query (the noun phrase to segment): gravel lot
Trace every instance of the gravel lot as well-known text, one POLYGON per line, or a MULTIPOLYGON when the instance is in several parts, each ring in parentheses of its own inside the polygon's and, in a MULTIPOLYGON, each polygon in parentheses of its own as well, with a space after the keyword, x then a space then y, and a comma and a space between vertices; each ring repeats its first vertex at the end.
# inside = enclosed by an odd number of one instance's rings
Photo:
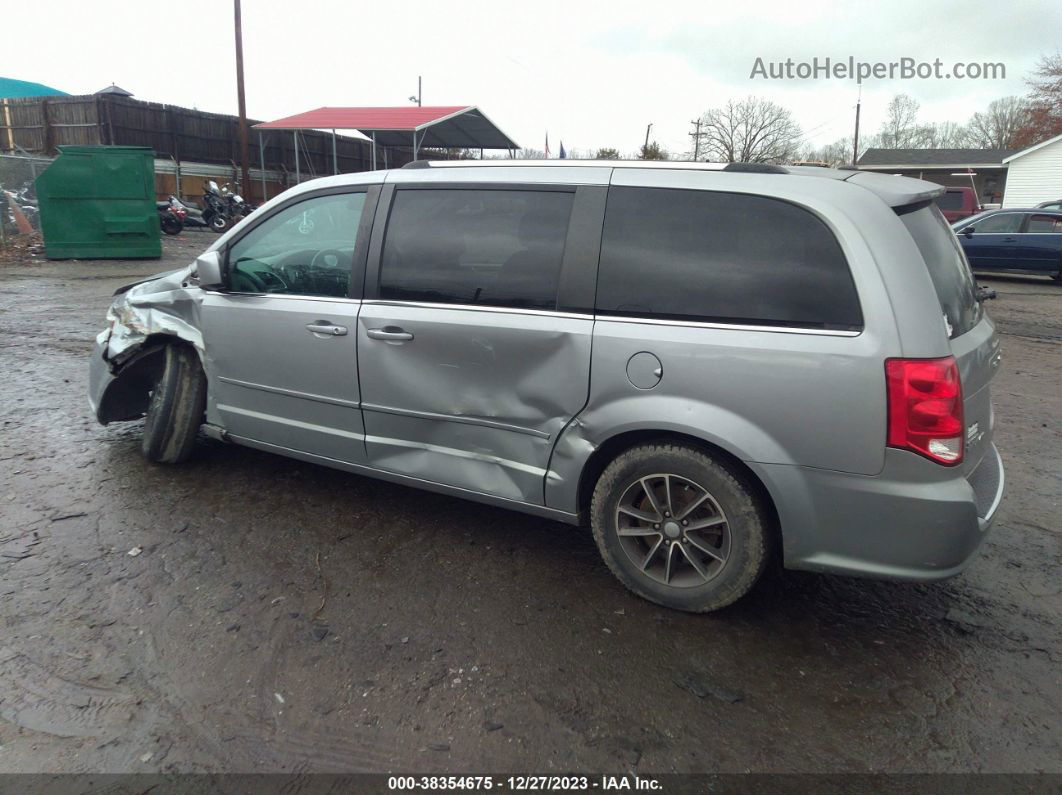
POLYGON ((1062 557, 1062 286, 1044 278, 986 279, 1000 294, 988 307, 1004 335, 1004 365, 995 385, 999 445, 1007 467, 1008 491, 981 557, 960 578, 930 586, 861 581, 794 573, 774 574, 738 605, 709 617, 668 612, 629 595, 602 565, 588 531, 205 440, 191 463, 177 468, 149 465, 138 456, 139 423, 98 427, 86 408, 87 355, 116 286, 186 262, 211 240, 207 233, 187 232, 166 242, 166 261, 16 262, 0 269, 0 771, 301 771, 534 772, 569 771, 1062 772, 1062 599, 1058 566, 1062 557))

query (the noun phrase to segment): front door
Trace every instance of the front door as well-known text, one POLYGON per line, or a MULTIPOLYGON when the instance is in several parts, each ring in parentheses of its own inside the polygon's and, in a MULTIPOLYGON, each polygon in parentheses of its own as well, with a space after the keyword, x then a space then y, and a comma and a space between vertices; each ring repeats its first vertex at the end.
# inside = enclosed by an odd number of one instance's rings
POLYGON ((420 188, 399 186, 395 191, 377 272, 368 278, 367 298, 358 320, 358 352, 368 459, 377 468, 512 500, 541 504, 550 453, 558 434, 588 400, 592 316, 557 310, 558 286, 575 189, 420 188))
POLYGON ((363 214, 368 212, 365 189, 312 196, 280 209, 230 244, 226 256, 226 291, 208 293, 203 302, 203 325, 209 384, 208 421, 243 439, 345 462, 364 463, 365 457, 356 368, 356 325, 361 282, 359 227, 363 214))
POLYGON ((983 218, 975 224, 972 236, 962 244, 971 266, 975 269, 1002 270, 1020 268, 1018 236, 1023 222, 1023 215, 1019 213, 1001 213, 983 218))

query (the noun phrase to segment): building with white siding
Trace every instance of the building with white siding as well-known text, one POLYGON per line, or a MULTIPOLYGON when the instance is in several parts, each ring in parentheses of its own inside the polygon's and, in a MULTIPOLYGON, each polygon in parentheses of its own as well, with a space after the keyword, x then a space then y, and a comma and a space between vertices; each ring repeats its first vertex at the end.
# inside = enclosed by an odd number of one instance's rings
POLYGON ((1046 201, 1062 199, 1062 134, 1006 157, 1002 162, 1007 168, 1007 176, 1002 207, 1026 208, 1035 206, 1046 201))

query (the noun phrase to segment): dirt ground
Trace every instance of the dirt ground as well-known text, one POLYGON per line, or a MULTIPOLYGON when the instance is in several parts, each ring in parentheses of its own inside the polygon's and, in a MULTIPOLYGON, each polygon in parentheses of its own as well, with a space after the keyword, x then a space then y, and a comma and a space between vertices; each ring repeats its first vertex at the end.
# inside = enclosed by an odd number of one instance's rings
POLYGON ((0 271, 0 771, 314 771, 479 772, 626 771, 1005 772, 1062 771, 1062 600, 1059 571, 1062 554, 1062 286, 1044 278, 985 278, 1000 294, 988 308, 1004 334, 1004 367, 994 386, 1000 446, 1009 484, 993 534, 968 572, 946 583, 923 586, 789 573, 770 577, 739 605, 707 617, 670 612, 628 595, 600 561, 588 531, 205 440, 191 463, 175 468, 148 464, 138 456, 139 423, 97 426, 86 405, 88 355, 114 288, 188 261, 212 239, 208 233, 187 232, 166 242, 166 261, 12 262, 0 271))

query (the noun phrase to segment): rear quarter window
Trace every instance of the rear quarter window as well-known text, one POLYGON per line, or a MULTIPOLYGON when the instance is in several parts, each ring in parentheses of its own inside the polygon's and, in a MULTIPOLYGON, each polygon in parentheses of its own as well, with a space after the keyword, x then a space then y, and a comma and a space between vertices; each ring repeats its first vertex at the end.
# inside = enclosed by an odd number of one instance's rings
POLYGON ((603 232, 596 309, 602 314, 713 322, 849 330, 862 328, 863 320, 856 291, 846 259, 833 232, 814 213, 788 202, 764 196, 681 189, 614 187, 609 190, 603 232))
POLYGON ((976 298, 976 286, 966 258, 954 233, 938 208, 931 203, 898 209, 897 213, 920 251, 932 281, 947 327, 949 338, 957 337, 973 328, 981 318, 981 307, 976 298))

